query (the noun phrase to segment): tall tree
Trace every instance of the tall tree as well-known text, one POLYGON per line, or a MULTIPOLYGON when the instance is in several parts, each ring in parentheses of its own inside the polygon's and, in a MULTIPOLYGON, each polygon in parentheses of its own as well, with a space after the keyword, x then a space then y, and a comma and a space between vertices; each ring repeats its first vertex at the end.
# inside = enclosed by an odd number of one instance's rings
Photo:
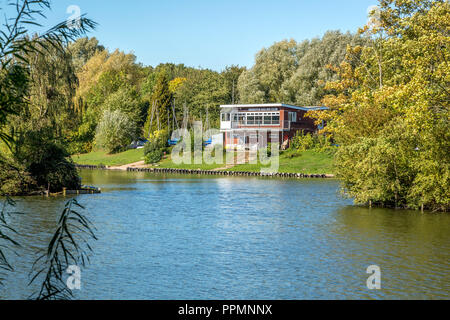
POLYGON ((68 42, 75 39, 84 34, 95 26, 94 22, 84 17, 78 19, 79 28, 73 28, 68 25, 67 21, 59 24, 42 33, 31 36, 28 32, 28 26, 32 24, 41 28, 42 26, 37 18, 45 18, 45 9, 50 9, 50 2, 46 0, 17 0, 9 3, 10 9, 9 13, 14 12, 17 14, 12 18, 5 15, 5 19, 2 24, 2 29, 0 33, 0 88, 1 92, 0 97, 0 139, 7 143, 11 143, 11 138, 3 131, 3 127, 7 122, 8 115, 13 114, 19 114, 21 110, 27 103, 30 63, 29 57, 34 54, 39 53, 44 54, 50 50, 55 49, 63 51, 68 42))
POLYGON ((77 72, 98 52, 105 50, 104 46, 100 45, 98 40, 94 36, 93 38, 83 37, 69 44, 69 49, 71 53, 75 70, 77 72))
POLYGON ((240 99, 239 95, 238 86, 238 82, 240 75, 247 69, 244 67, 240 67, 236 65, 231 65, 233 66, 227 66, 221 73, 225 80, 225 84, 227 88, 228 94, 228 99, 227 103, 232 104, 238 103, 240 99))
POLYGON ((332 134, 340 146, 337 156, 337 170, 343 181, 344 190, 359 203, 371 203, 397 207, 424 208, 435 210, 450 210, 450 199, 447 194, 450 187, 450 116, 448 83, 450 52, 450 4, 446 1, 416 0, 412 1, 382 0, 376 14, 378 21, 360 30, 371 37, 371 43, 364 47, 358 46, 349 49, 346 61, 335 69, 340 78, 327 84, 327 88, 335 93, 324 98, 324 103, 331 109, 327 112, 313 114, 319 121, 328 121, 326 131, 332 134))
POLYGON ((168 114, 171 113, 171 108, 172 100, 173 96, 169 88, 169 79, 167 74, 164 70, 159 73, 157 78, 155 87, 150 100, 150 105, 149 109, 147 113, 147 120, 144 127, 144 133, 147 137, 151 133, 157 130, 167 129, 168 125, 168 114), (152 111, 154 104, 156 107, 156 109, 152 111))
POLYGON ((239 78, 238 87, 241 103, 257 103, 280 102, 291 103, 299 105, 319 105, 326 92, 323 84, 336 78, 335 74, 326 67, 330 64, 338 64, 345 59, 347 45, 359 45, 364 44, 366 40, 359 35, 343 34, 339 31, 328 31, 323 37, 298 43, 293 40, 277 42, 267 49, 261 50, 256 56, 255 65, 249 70, 243 72, 239 78))

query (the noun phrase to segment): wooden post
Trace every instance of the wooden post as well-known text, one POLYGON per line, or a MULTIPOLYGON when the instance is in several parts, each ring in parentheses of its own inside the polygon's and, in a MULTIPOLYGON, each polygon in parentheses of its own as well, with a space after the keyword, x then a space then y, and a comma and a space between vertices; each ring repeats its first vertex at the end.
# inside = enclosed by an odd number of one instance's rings
POLYGON ((63 191, 63 195, 65 198, 66 194, 66 189, 64 186, 63 191))

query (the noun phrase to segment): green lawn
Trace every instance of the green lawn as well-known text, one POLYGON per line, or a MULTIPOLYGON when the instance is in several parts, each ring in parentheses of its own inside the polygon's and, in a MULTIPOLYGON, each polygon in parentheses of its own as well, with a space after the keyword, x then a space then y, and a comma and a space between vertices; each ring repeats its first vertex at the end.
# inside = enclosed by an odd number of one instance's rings
POLYGON ((194 164, 193 157, 191 157, 191 163, 193 164, 175 164, 172 160, 170 155, 165 158, 158 164, 159 168, 181 169, 196 170, 198 169, 203 170, 212 170, 222 168, 226 166, 225 164, 205 164, 207 163, 199 164, 194 164))
MULTIPOLYGON (((285 173, 294 173, 317 174, 334 174, 333 165, 333 157, 331 154, 312 151, 308 151, 297 153, 290 151, 281 153, 279 160, 279 168, 278 172, 285 173)), ((239 171, 258 172, 265 167, 269 168, 269 166, 264 166, 259 163, 257 164, 250 164, 238 165, 229 170, 232 171, 239 171)))
POLYGON ((124 165, 133 163, 138 162, 144 160, 144 149, 132 149, 124 152, 110 155, 103 151, 95 151, 87 154, 75 155, 72 156, 73 161, 77 164, 84 165, 94 165, 117 166, 124 165))
MULTIPOLYGON (((286 151, 280 155, 278 172, 285 173, 325 174, 333 174, 333 155, 326 153, 322 153, 314 151, 307 151, 299 153, 291 151, 286 151)), ((144 160, 144 156, 143 149, 131 150, 121 153, 110 155, 103 151, 97 151, 86 154, 71 156, 75 163, 83 165, 96 165, 117 166, 129 164, 144 160)), ((158 165, 158 168, 187 169, 192 169, 211 170, 225 168, 227 164, 175 164, 172 160, 169 153, 158 165)), ((240 171, 259 172, 264 166, 259 162, 258 164, 251 164, 237 165, 229 169, 231 171, 240 171)))
MULTIPOLYGON (((331 154, 312 151, 307 151, 299 153, 290 151, 281 153, 279 160, 279 168, 278 172, 285 173, 325 174, 334 174, 333 165, 333 157, 331 154)), ((210 170, 224 168, 227 164, 218 164, 208 165, 204 164, 200 165, 190 164, 182 164, 178 165, 173 163, 170 156, 160 162, 159 167, 162 168, 185 169, 193 169, 210 170)), ((258 164, 250 164, 238 165, 226 170, 231 171, 237 171, 260 172, 262 168, 267 167, 258 162, 258 164)))

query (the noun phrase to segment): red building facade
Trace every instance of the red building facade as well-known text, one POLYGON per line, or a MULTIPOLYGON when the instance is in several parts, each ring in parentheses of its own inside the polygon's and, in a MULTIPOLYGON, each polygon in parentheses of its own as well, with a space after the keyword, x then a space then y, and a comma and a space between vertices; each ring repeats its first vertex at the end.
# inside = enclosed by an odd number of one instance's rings
POLYGON ((319 129, 315 124, 313 119, 305 117, 306 112, 313 110, 326 110, 326 107, 303 107, 281 104, 262 104, 240 105, 221 105, 221 131, 224 136, 224 146, 230 148, 252 148, 263 147, 270 143, 278 142, 282 145, 286 146, 299 130, 305 133, 311 133, 315 132, 319 129))

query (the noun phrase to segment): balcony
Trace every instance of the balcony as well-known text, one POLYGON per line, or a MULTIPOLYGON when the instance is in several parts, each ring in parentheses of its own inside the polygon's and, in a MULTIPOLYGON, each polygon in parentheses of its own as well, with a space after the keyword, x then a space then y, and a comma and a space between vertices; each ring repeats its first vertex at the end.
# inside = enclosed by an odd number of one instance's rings
POLYGON ((251 122, 244 123, 246 122, 233 121, 227 122, 221 122, 221 129, 242 129, 247 128, 251 129, 252 128, 272 128, 276 127, 278 129, 286 130, 290 130, 291 128, 291 121, 288 121, 284 120, 280 122, 271 122, 269 123, 261 121, 261 122, 257 121, 251 122))

